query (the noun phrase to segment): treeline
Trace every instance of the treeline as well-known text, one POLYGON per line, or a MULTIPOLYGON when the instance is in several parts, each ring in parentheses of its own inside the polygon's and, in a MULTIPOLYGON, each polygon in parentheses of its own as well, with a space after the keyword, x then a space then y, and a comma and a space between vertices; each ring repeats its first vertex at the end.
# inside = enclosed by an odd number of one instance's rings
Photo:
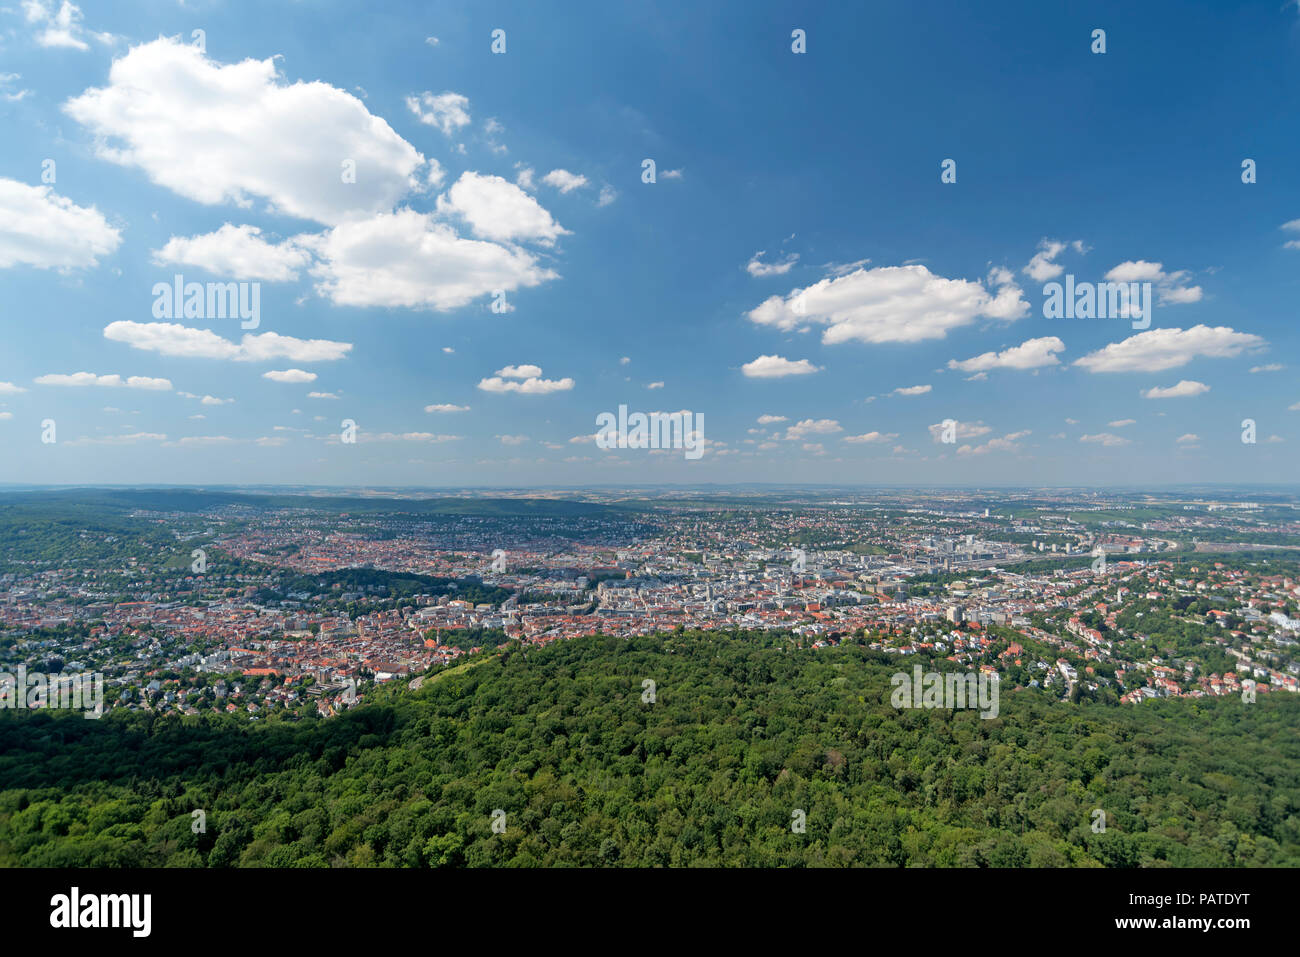
POLYGON ((376 690, 367 704, 329 720, 270 717, 251 725, 217 716, 174 718, 115 713, 95 722, 53 713, 4 713, 0 722, 0 862, 9 866, 485 866, 489 865, 956 866, 1300 866, 1300 697, 1276 692, 1247 705, 1238 698, 1154 701, 1135 707, 1057 704, 1036 693, 1003 689, 998 718, 963 710, 897 710, 889 703, 897 662, 857 644, 808 651, 781 634, 679 632, 626 640, 595 635, 538 648, 511 643, 429 678, 417 693, 395 685, 376 690), (1093 833, 1097 809, 1105 812, 1105 832, 1093 833))

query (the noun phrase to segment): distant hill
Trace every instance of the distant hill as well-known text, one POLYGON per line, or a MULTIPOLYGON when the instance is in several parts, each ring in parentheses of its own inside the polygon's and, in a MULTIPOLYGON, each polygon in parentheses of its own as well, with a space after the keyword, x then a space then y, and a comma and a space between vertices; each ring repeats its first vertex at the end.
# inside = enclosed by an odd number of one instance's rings
POLYGON ((240 506, 256 509, 298 508, 334 512, 503 517, 592 517, 630 515, 632 511, 625 507, 578 501, 543 498, 465 498, 461 497, 405 498, 390 496, 349 496, 306 494, 264 494, 179 488, 141 489, 113 489, 87 488, 0 492, 0 516, 8 509, 33 508, 93 509, 127 511, 139 509, 173 512, 194 512, 225 506, 240 506))

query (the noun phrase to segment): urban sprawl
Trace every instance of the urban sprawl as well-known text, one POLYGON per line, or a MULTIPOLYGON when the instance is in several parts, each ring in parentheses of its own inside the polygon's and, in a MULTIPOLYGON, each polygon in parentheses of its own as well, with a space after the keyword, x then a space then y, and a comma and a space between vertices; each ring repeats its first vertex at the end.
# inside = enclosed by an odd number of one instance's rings
POLYGON ((41 522, 5 517, 0 562, 0 672, 103 673, 106 708, 194 715, 215 710, 258 718, 277 709, 330 716, 365 699, 374 686, 396 681, 418 688, 426 675, 514 640, 534 646, 591 634, 629 636, 677 630, 781 630, 803 648, 857 642, 902 659, 913 655, 958 669, 998 674, 1003 691, 1030 689, 1065 700, 1112 697, 1125 705, 1151 698, 1296 691, 1300 670, 1300 550, 1300 516, 1292 505, 1202 497, 1098 499, 1095 493, 982 496, 976 493, 874 493, 726 499, 602 493, 565 515, 563 500, 545 499, 554 514, 409 513, 396 498, 384 510, 310 507, 227 505, 173 511, 163 503, 124 510, 121 525, 142 534, 73 526, 77 562, 40 550, 41 522))

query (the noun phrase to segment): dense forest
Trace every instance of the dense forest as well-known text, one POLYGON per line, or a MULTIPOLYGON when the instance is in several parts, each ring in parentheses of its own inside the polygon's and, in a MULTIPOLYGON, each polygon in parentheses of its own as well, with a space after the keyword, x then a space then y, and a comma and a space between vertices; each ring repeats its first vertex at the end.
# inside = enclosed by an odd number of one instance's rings
POLYGON ((500 604, 514 594, 511 590, 484 584, 478 576, 459 579, 405 572, 396 572, 365 568, 351 568, 305 575, 270 568, 277 577, 276 589, 259 589, 258 600, 281 599, 296 592, 316 596, 335 590, 373 594, 394 598, 412 598, 416 595, 445 595, 475 603, 500 604))
MULTIPOLYGON (((182 553, 175 536, 164 528, 106 512, 58 516, 51 510, 7 508, 0 504, 0 574, 25 571, 27 565, 36 563, 49 568, 91 568, 102 562, 125 564, 128 560, 147 561, 164 552, 182 553)), ((187 566, 189 550, 184 551, 187 566)))
POLYGON ((400 683, 384 687, 361 706, 333 719, 272 718, 249 724, 223 716, 166 719, 116 712, 96 722, 61 713, 5 712, 0 728, 0 866, 413 866, 557 865, 886 866, 1243 866, 1300 865, 1300 697, 1277 692, 1248 705, 1236 697, 1156 701, 1128 707, 1057 703, 1033 690, 1004 689, 997 719, 962 710, 896 710, 889 702, 895 662, 860 645, 801 649, 788 634, 680 632, 629 640, 595 636, 536 648, 510 643, 435 673, 415 692, 400 683), (1094 831, 1097 809, 1105 812, 1105 831, 1094 831))

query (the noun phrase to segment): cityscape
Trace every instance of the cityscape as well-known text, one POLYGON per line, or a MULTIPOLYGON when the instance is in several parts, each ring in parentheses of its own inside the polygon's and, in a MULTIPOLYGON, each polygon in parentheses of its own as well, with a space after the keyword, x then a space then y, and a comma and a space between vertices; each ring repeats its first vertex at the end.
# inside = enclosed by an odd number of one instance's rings
POLYGON ((1300 867, 1300 333, 1293 318, 1300 247, 1300 0, 960 2, 358 0, 16 0, 0 7, 0 903, 20 946, 148 939, 183 948, 201 934, 273 947, 380 947, 449 900, 509 946, 536 946, 535 920, 507 919, 542 892, 590 937, 633 945, 691 923, 715 929, 734 948, 780 924, 796 934, 851 899, 903 946, 933 949, 931 933, 1040 941, 1196 933, 1232 948, 1296 936, 1283 873, 1300 867), (962 931, 932 912, 992 900, 962 931), (744 904, 770 903, 762 923, 718 894, 719 876, 744 904))
POLYGON ((365 702, 369 688, 396 680, 418 689, 425 672, 515 640, 530 646, 597 634, 626 638, 679 630, 758 629, 787 633, 796 646, 816 649, 851 641, 896 656, 939 657, 1066 700, 1239 695, 1245 682, 1263 693, 1300 691, 1300 578, 1293 573, 1300 537, 1300 511, 1294 501, 1237 501, 1200 495, 1128 497, 1043 491, 914 493, 805 491, 749 497, 697 493, 690 505, 643 497, 647 490, 602 490, 577 500, 553 499, 547 516, 508 518, 514 500, 479 496, 436 502, 485 503, 483 514, 411 515, 390 498, 391 513, 354 514, 283 501, 261 507, 256 494, 230 494, 228 504, 205 506, 181 492, 159 493, 156 503, 130 507, 134 495, 113 495, 124 517, 175 543, 140 552, 106 535, 101 556, 70 570, 56 560, 18 557, 43 541, 30 530, 7 524, 0 605, 7 673, 102 672, 110 708, 193 715, 216 709, 255 718, 269 711, 313 709, 324 717, 365 702))

